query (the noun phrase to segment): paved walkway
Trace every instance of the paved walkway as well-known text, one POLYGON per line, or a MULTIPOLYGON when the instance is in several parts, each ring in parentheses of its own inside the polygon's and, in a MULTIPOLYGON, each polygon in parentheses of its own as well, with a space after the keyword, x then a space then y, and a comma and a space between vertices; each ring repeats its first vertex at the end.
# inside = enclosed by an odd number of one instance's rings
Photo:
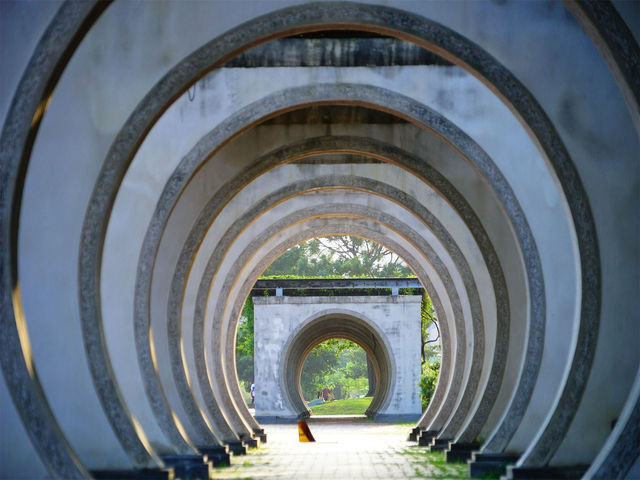
POLYGON ((268 443, 242 457, 233 457, 231 467, 216 469, 215 478, 246 479, 349 479, 402 479, 425 478, 452 479, 466 478, 467 468, 464 464, 447 464, 442 454, 433 454, 406 440, 412 425, 382 424, 359 420, 351 421, 341 419, 332 421, 310 422, 310 428, 316 443, 299 443, 297 425, 264 425, 268 438, 268 443))

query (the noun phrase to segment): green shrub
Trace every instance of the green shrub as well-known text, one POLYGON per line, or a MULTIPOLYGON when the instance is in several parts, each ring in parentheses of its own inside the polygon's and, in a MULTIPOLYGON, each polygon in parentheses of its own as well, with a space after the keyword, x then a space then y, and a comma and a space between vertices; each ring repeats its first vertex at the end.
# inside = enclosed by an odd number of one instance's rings
POLYGON ((422 407, 423 411, 426 409, 433 396, 435 389, 438 377, 440 365, 440 358, 428 361, 423 363, 419 384, 421 395, 422 407))

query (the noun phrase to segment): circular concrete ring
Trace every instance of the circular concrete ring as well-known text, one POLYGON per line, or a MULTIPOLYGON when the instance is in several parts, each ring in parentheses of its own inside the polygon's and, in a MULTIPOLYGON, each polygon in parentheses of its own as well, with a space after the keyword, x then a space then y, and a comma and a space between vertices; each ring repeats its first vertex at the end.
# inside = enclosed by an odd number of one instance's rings
MULTIPOLYGON (((234 266, 231 271, 239 271, 247 260, 256 257, 259 248, 267 239, 291 224, 295 224, 308 217, 337 212, 349 213, 359 217, 367 217, 391 226, 394 230, 403 230, 402 222, 387 215, 358 206, 336 205, 327 205, 321 207, 299 212, 272 224, 268 231, 256 238, 245 250, 234 266)), ((220 248, 218 252, 213 254, 202 277, 194 320, 197 324, 204 317, 205 303, 217 268, 217 264, 224 255, 226 248, 220 248)), ((446 282, 451 282, 448 272, 443 266, 438 267, 438 264, 429 245, 425 244, 421 236, 404 229, 406 235, 410 235, 411 241, 419 246, 423 252, 431 252, 430 259, 435 265, 441 278, 447 279, 446 282)), ((223 317, 225 299, 229 297, 227 290, 236 282, 234 277, 225 278, 223 289, 219 296, 223 303, 219 304, 212 315, 206 315, 207 319, 211 318, 227 320, 226 313, 223 317)), ((242 228, 246 222, 252 222, 254 215, 248 215, 243 221, 237 221, 233 226, 242 228)), ((201 353, 204 347, 203 343, 194 347, 194 353, 201 356, 200 361, 204 360, 201 353)), ((464 343, 464 328, 459 324, 457 338, 464 343)), ((451 286, 449 295, 454 301, 454 305, 459 305, 455 291, 451 286)), ((454 308, 454 317, 461 320, 463 315, 461 308, 454 308)), ((234 342, 234 335, 230 335, 227 340, 227 351, 234 351, 228 346, 234 342)), ((459 367, 465 364, 464 358, 457 358, 455 365, 459 367)), ((219 371, 218 365, 208 365, 210 370, 219 371)), ((227 327, 226 331, 235 333, 235 327, 227 327)), ((464 349, 458 349, 458 355, 464 355, 464 349)), ((221 242, 222 245, 233 241, 233 235, 228 242, 221 242)), ((455 375, 456 381, 461 381, 460 375, 455 375)), ((244 303, 244 298, 238 299, 239 303, 244 303)), ((237 318, 232 318, 232 322, 237 322, 237 318)), ((200 377, 201 383, 204 383, 204 378, 200 377)), ((196 331, 200 331, 200 327, 196 327, 196 331)), ((196 335, 193 339, 197 339, 200 335, 196 335)))
MULTIPOLYGON (((558 175, 565 188, 568 182, 569 186, 573 185, 573 179, 577 182, 578 187, 576 192, 570 191, 567 194, 574 218, 578 220, 579 226, 577 227, 580 244, 581 261, 589 263, 582 270, 585 274, 586 278, 583 283, 584 298, 595 299, 599 299, 598 292, 599 281, 598 252, 595 240, 595 231, 592 227, 593 223, 586 198, 577 177, 573 171, 573 167, 566 154, 561 156, 559 162, 568 164, 569 170, 568 177, 562 174, 558 175), (585 202, 582 207, 580 204, 581 200, 585 202)), ((502 68, 498 68, 492 71, 489 67, 495 66, 495 62, 489 60, 486 65, 481 61, 476 58, 468 63, 478 69, 475 73, 485 77, 486 81, 495 85, 501 90, 507 99, 513 99, 512 106, 523 115, 524 119, 530 126, 534 126, 533 131, 541 140, 544 148, 552 159, 558 158, 553 155, 553 147, 559 140, 549 122, 528 93, 524 92, 523 98, 519 98, 514 92, 507 89, 506 84, 511 86, 509 81, 514 79, 502 68), (525 107, 527 102, 533 103, 533 110, 525 107), (502 74, 506 74, 506 83, 504 77, 500 78, 502 74), (551 139, 548 138, 547 133, 550 133, 551 139), (540 114, 538 119, 536 114, 540 114)), ((597 326, 597 314, 599 302, 598 300, 592 310, 588 305, 583 305, 583 312, 591 314, 595 314, 593 319, 585 318, 585 327, 581 329, 580 342, 580 347, 590 347, 589 336, 585 337, 583 331, 588 329, 593 326, 594 322, 597 326)), ((487 56, 483 54, 482 50, 474 46, 470 47, 468 52, 458 51, 458 49, 448 48, 444 44, 443 50, 452 50, 455 52, 449 54, 453 59, 464 62, 466 57, 470 55, 479 53, 482 61, 487 60, 487 56)), ((390 33, 395 33, 403 31, 405 27, 398 23, 393 22, 389 23, 394 18, 386 19, 384 25, 388 28, 390 33)), ((10 154, 13 155, 13 159, 19 159, 11 163, 14 165, 20 164, 25 156, 22 155, 22 146, 15 150, 14 148, 10 154)), ((188 85, 188 81, 197 74, 194 72, 186 75, 186 79, 175 88, 176 91, 185 91, 188 85)), ((135 144, 146 131, 146 127, 143 126, 139 134, 132 135, 132 139, 131 148, 125 147, 124 151, 129 151, 133 149, 135 144)), ((149 122, 153 121, 161 111, 162 107, 160 107, 159 112, 143 116, 141 124, 145 125, 149 122), (143 118, 147 116, 146 120, 143 118)), ((354 19, 355 24, 369 22, 373 23, 358 10, 355 21, 354 19)), ((563 430, 565 425, 569 422, 572 415, 569 413, 568 418, 560 419, 560 430, 563 430)), ((279 28, 286 29, 286 26, 275 26, 271 25, 265 29, 274 34, 279 28)), ((582 356, 577 362, 583 361, 587 363, 587 371, 590 364, 590 357, 582 356)), ((27 115, 27 123, 24 128, 18 128, 19 131, 26 132, 32 116, 27 115)), ((523 88, 514 80, 515 84, 514 89, 516 93, 522 93, 523 88)), ((416 31, 413 35, 417 38, 425 37, 428 35, 416 31)), ((15 122, 20 125, 26 124, 17 119, 11 118, 9 124, 15 122)), ((42 81, 43 85, 50 81, 50 75, 45 75, 42 81)), ((11 226, 3 224, 5 231, 9 231, 11 239, 11 226)), ((566 408, 569 409, 576 403, 575 402, 566 402, 566 408)), ((326 14, 329 19, 322 20, 330 25, 331 13, 326 14)), ((159 95, 160 98, 170 99, 174 95, 159 95)), ((158 96, 152 94, 149 98, 157 102, 158 96)), ((14 184, 12 179, 9 186, 9 191, 13 191, 14 184)), ((583 390, 579 379, 577 386, 580 392, 583 390)), ((11 311, 12 302, 5 302, 10 309, 6 311, 11 311)), ((246 44, 246 38, 239 42, 239 45, 246 44)), ((10 255, 2 259, 11 262, 10 255)), ((354 12, 351 12, 351 14, 341 18, 351 18, 354 12)), ((17 337, 13 336, 14 344, 18 345, 17 341, 17 337)), ((467 46, 464 40, 460 37, 463 46, 467 46)), ((317 18, 321 18, 316 12, 312 12, 317 18)), ((310 11, 312 9, 305 6, 304 10, 310 11)), ((106 215, 98 215, 97 218, 104 218, 106 215)), ((441 42, 436 39, 432 40, 437 44, 441 42)), ((459 39, 455 34, 451 34, 455 39, 459 39)), ((555 168, 562 173, 563 168, 555 168)), ((25 377, 25 383, 31 381, 25 377)), ((338 9, 332 6, 334 12, 338 9)), ((346 14, 341 9, 340 14, 346 14)), ((561 149, 564 153, 564 149, 560 143, 561 149)), ((201 67, 195 71, 202 71, 201 67)), ((430 28, 435 26, 429 23, 430 28)), ((445 31, 445 37, 450 38, 446 35, 447 31, 445 31)), ((19 205, 14 207, 19 210, 19 205)), ((8 300, 6 295, 3 300, 8 300)), ((10 341, 9 337, 3 337, 10 341)), ((7 211, 12 209, 7 207, 7 211)), ((9 272, 11 270, 7 269, 5 271, 9 272)), ((65 42, 64 47, 68 46, 65 42)), ((3 369, 6 365, 7 364, 3 364, 3 369)), ((162 99, 159 103, 162 105, 162 99)), ((425 47, 427 42, 425 39, 425 47)), ((6 251, 3 247, 2 251, 6 251)), ((3 191, 8 191, 3 188, 3 191)))
POLYGON ((285 394, 285 399, 289 400, 289 405, 299 418, 306 418, 310 417, 310 411, 304 401, 300 387, 300 379, 304 362, 313 348, 320 343, 331 338, 342 338, 353 341, 363 348, 374 366, 376 377, 376 389, 371 403, 366 412, 367 416, 374 418, 384 404, 389 403, 392 383, 396 374, 393 360, 382 334, 375 327, 371 322, 354 312, 329 312, 325 311, 311 319, 307 319, 291 335, 282 353, 279 368, 285 394))
POLYGON ((290 247, 296 244, 309 239, 310 231, 315 235, 347 234, 360 236, 384 243, 404 258, 411 265, 421 282, 430 294, 440 320, 443 341, 442 364, 438 383, 434 397, 429 408, 436 412, 440 410, 443 403, 454 402, 459 394, 461 385, 454 382, 454 376, 449 374, 452 357, 451 353, 455 336, 450 335, 447 317, 441 301, 428 275, 422 265, 427 259, 417 259, 399 243, 395 243, 386 235, 381 232, 379 227, 373 228, 368 224, 373 221, 362 218, 350 219, 343 216, 334 218, 309 218, 304 222, 309 227, 301 232, 289 234, 286 239, 275 244, 267 247, 267 251, 262 254, 258 263, 249 272, 243 271, 237 279, 235 287, 239 288, 238 293, 232 296, 233 302, 230 318, 239 317, 245 299, 251 290, 257 278, 268 265, 290 247))
MULTIPOLYGON (((465 39, 433 22, 394 9, 348 4, 327 5, 315 4, 287 9, 276 14, 270 14, 233 31, 224 39, 204 47, 168 74, 148 96, 148 103, 137 108, 125 133, 119 136, 112 149, 117 164, 105 169, 108 177, 115 175, 116 183, 121 179, 137 145, 146 134, 150 125, 166 108, 167 102, 187 89, 191 80, 211 68, 217 61, 234 52, 232 37, 242 31, 239 49, 255 34, 255 44, 267 35, 277 36, 286 34, 287 28, 299 30, 323 28, 332 29, 334 21, 344 22, 351 18, 354 24, 365 30, 377 31, 409 39, 427 48, 435 49, 445 57, 464 66, 501 94, 503 98, 522 118, 538 141, 557 173, 567 197, 577 231, 583 277, 582 319, 578 344, 580 354, 576 355, 569 389, 565 389, 564 401, 545 435, 541 451, 554 452, 563 436, 558 433, 567 430, 577 404, 569 390, 582 392, 586 383, 585 370, 590 370, 598 323, 600 271, 598 249, 588 200, 566 150, 549 121, 528 91, 506 70, 476 46, 468 43, 465 39), (285 22, 274 28, 275 19, 285 22), (259 25, 259 20, 268 21, 267 26, 259 25), (286 22, 295 18, 294 22, 287 27, 286 22), (259 31, 266 28, 269 33, 259 31)), ((106 218, 113 202, 114 190, 108 184, 112 179, 104 178, 98 182, 98 190, 106 186, 107 195, 96 194, 88 212, 87 218, 106 218)), ((89 266, 98 251, 91 244, 82 254, 83 264, 89 266)), ((532 239, 523 245, 529 259, 536 246, 532 239)), ((103 228, 88 233, 89 237, 104 238, 103 228)), ((517 215, 513 219, 518 229, 525 218, 517 215)), ((523 402, 512 402, 515 417, 523 402)), ((538 375, 536 363, 528 374, 538 375)), ((542 284, 536 284, 533 288, 542 291, 542 284)), ((517 205, 514 199, 505 206, 517 205)))
MULTIPOLYGON (((217 193, 203 210, 203 214, 195 223, 194 229, 185 245, 178 264, 176 275, 172 289, 172 298, 183 289, 181 278, 188 269, 189 259, 193 254, 193 249, 198 243, 204 229, 218 213, 219 209, 235 191, 264 169, 271 168, 274 163, 300 155, 307 155, 312 152, 350 149, 380 159, 390 159, 395 163, 416 168, 426 180, 444 193, 448 199, 462 214, 466 223, 472 226, 473 235, 478 239, 486 261, 490 266, 491 273, 496 291, 496 300, 499 304, 499 321, 503 322, 501 333, 504 337, 508 331, 508 303, 504 278, 494 251, 482 227, 469 206, 448 182, 425 162, 411 156, 392 146, 378 143, 370 139, 347 137, 334 138, 327 137, 304 142, 279 150, 261 160, 247 172, 246 176, 235 179, 217 193)), ((493 381, 489 383, 496 392, 501 382, 493 381)), ((177 331, 174 327, 170 327, 171 332, 170 337, 175 339, 177 331)), ((498 347, 506 348, 507 341, 498 341, 498 347)), ((170 311, 176 312, 175 300, 169 300, 175 305, 170 306, 170 311)), ((475 428, 481 427, 482 422, 476 422, 475 428)), ((137 298, 146 299, 146 295, 138 295, 137 298)), ((501 362, 495 362, 498 372, 501 362)), ((175 313, 170 313, 169 318, 175 318, 175 313)), ((489 409, 485 408, 485 420, 489 409)), ((498 352, 498 355, 505 355, 505 352, 498 352)), ((147 266, 140 269, 146 271, 147 266)), ((174 361, 171 365, 179 365, 174 361)), ((404 198, 398 201, 406 202, 404 198)), ((500 378, 494 373, 494 378, 500 378)), ((477 436, 477 430, 472 437, 477 436)), ((206 152, 206 148, 199 151, 206 152)))
MULTIPOLYGON (((173 280, 172 289, 173 294, 170 300, 171 303, 168 318, 168 327, 171 334, 169 338, 172 342, 170 350, 175 358, 171 365, 178 366, 182 365, 175 361, 180 355, 180 345, 179 338, 181 329, 180 324, 181 315, 180 311, 182 299, 181 298, 186 280, 186 273, 188 270, 189 259, 196 253, 193 249, 188 255, 185 255, 185 249, 189 246, 195 249, 196 242, 189 242, 186 244, 173 280)), ((183 380, 182 384, 185 394, 189 391, 187 382, 184 371, 174 372, 174 376, 183 380)), ((442 308, 437 306, 440 304, 437 296, 433 296, 433 300, 439 313, 441 319, 445 318, 442 308)), ((373 238, 378 241, 383 242, 384 239, 378 237, 373 238)), ((398 252, 400 248, 396 246, 392 248, 398 252)), ((446 365, 443 364, 443 373, 446 369, 446 365)), ((232 314, 230 318, 235 318, 236 315, 232 314)), ((236 376, 234 370, 232 379, 236 376)), ((199 226, 204 223, 198 222, 199 226)), ((244 296, 248 295, 247 291, 244 296)))

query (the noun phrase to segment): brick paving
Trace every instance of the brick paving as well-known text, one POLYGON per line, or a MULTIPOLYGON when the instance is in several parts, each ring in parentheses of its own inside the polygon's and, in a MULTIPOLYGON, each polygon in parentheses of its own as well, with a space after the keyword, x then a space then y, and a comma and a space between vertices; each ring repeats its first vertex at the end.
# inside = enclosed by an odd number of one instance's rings
POLYGON ((414 442, 407 441, 408 433, 413 425, 381 424, 368 421, 340 419, 332 421, 310 422, 310 429, 317 442, 312 443, 302 443, 298 441, 297 424, 264 425, 268 438, 268 443, 244 456, 232 458, 232 463, 230 467, 216 469, 214 478, 229 479, 409 479, 418 478, 457 479, 467 478, 467 467, 463 464, 445 464, 442 454, 431 454, 414 442))

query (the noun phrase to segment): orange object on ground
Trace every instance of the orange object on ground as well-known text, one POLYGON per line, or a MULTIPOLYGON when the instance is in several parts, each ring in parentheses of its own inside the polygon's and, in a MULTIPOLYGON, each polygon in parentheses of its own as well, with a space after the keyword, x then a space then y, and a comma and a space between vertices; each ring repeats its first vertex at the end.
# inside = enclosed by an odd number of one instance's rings
POLYGON ((298 424, 299 442, 316 442, 312 434, 306 421, 301 420, 297 422, 298 424))

